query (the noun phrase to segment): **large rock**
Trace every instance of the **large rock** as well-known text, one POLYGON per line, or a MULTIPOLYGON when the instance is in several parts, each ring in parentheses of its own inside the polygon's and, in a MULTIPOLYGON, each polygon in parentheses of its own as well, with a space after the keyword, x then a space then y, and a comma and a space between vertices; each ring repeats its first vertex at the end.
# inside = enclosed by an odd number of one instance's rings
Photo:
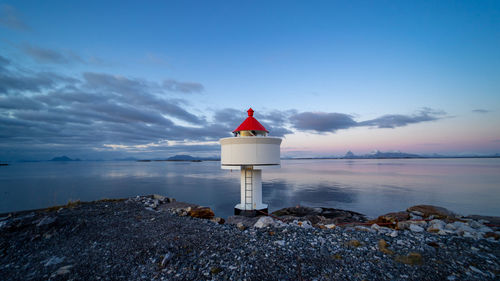
POLYGON ((429 227, 428 225, 427 231, 433 233, 443 233, 446 223, 440 220, 439 220, 436 219, 429 222, 429 227))
POLYGON ((271 226, 275 226, 275 222, 271 217, 265 216, 263 216, 258 219, 258 220, 254 225, 254 227, 259 228, 260 228, 271 226))
POLYGON ((212 219, 214 216, 215 215, 213 211, 208 207, 198 207, 196 208, 192 208, 188 213, 189 216, 197 218, 208 219, 212 219))
POLYGON ((410 224, 410 225, 409 229, 413 232, 422 232, 424 231, 424 227, 423 229, 422 227, 415 224, 410 224))
POLYGON ((422 217, 427 218, 431 216, 438 219, 451 219, 455 218, 455 214, 447 209, 446 208, 430 205, 418 205, 410 207, 406 210, 411 213, 421 214, 422 217))
POLYGON ((398 223, 399 222, 409 220, 410 216, 408 212, 401 211, 403 212, 396 212, 390 213, 380 216, 375 220, 370 222, 377 223, 375 224, 386 226, 392 228, 396 228, 398 223))
POLYGON ((289 223, 295 220, 303 221, 308 220, 311 224, 319 227, 319 225, 336 224, 340 224, 360 222, 366 222, 366 217, 362 214, 350 211, 338 209, 317 207, 315 208, 311 207, 299 206, 294 207, 286 208, 275 211, 271 214, 278 217, 284 221, 289 223))

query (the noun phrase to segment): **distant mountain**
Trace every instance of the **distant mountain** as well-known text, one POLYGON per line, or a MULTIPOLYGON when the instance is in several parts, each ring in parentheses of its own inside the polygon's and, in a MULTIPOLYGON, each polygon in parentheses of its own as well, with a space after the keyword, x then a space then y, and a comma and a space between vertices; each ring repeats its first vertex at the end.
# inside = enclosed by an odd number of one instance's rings
POLYGON ((200 158, 196 158, 189 155, 176 155, 171 157, 170 157, 166 160, 173 161, 189 161, 200 160, 200 158))
POLYGON ((55 157, 50 160, 51 161, 57 161, 61 162, 70 161, 81 161, 81 160, 77 158, 78 159, 72 159, 66 156, 61 156, 59 157, 55 157))
POLYGON ((413 154, 405 153, 399 151, 389 152, 383 152, 376 150, 369 154, 361 155, 356 155, 350 151, 347 152, 346 155, 342 158, 347 159, 375 159, 394 158, 422 158, 423 156, 417 154, 413 154))

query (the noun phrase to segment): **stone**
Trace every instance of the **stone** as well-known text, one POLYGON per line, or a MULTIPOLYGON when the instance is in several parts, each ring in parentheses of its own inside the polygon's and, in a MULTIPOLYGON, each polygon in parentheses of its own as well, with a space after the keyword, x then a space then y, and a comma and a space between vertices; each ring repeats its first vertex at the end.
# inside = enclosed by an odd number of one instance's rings
POLYGON ((427 228, 427 232, 435 233, 439 233, 440 231, 444 231, 444 230, 446 223, 440 220, 431 220, 433 221, 429 222, 429 227, 427 228))
POLYGON ((307 221, 301 221, 297 222, 297 225, 303 228, 310 229, 308 228, 313 228, 313 227, 310 222, 306 220, 307 221))
POLYGON ((215 275, 221 272, 223 270, 219 267, 213 267, 210 269, 210 273, 215 275))
POLYGON ((273 215, 284 219, 288 222, 295 220, 303 221, 306 220, 310 221, 312 224, 316 225, 320 223, 324 225, 333 223, 337 224, 344 223, 366 222, 366 217, 362 214, 350 211, 338 209, 330 208, 316 208, 301 206, 297 206, 295 207, 285 208, 276 211, 272 213, 273 215))
POLYGON ((415 215, 414 213, 410 213, 410 219, 413 220, 421 220, 424 218, 421 216, 415 215))
POLYGON ((475 229, 477 229, 483 226, 483 225, 476 221, 472 220, 466 223, 471 227, 475 229))
POLYGON ((420 220, 418 221, 409 221, 411 225, 412 224, 417 225, 423 228, 426 228, 428 224, 426 221, 420 220))
POLYGON ((408 221, 401 221, 397 223, 396 229, 399 230, 404 230, 409 229, 411 223, 408 221))
POLYGON ((158 200, 160 202, 165 203, 163 202, 168 202, 167 197, 161 195, 155 194, 153 195, 153 199, 158 200))
POLYGON ((386 241, 382 239, 381 238, 378 242, 378 246, 379 250, 385 254, 391 255, 395 253, 387 248, 388 245, 386 241))
POLYGON ((490 227, 484 226, 482 226, 478 229, 476 230, 479 232, 485 233, 489 232, 492 232, 493 231, 490 227))
POLYGON ((47 225, 51 225, 51 224, 55 223, 56 219, 55 217, 44 217, 37 225, 38 227, 47 225))
POLYGON ((372 229, 364 226, 355 226, 354 229, 358 231, 374 232, 376 232, 372 229))
POLYGON ((420 253, 412 252, 405 256, 403 256, 399 255, 395 257, 395 261, 406 264, 411 265, 422 265, 423 263, 423 259, 420 253))
POLYGON ((172 254, 169 252, 167 252, 164 256, 160 264, 162 266, 160 267, 165 267, 165 266, 170 259, 172 258, 172 254))
POLYGON ((442 219, 451 218, 455 218, 455 214, 447 209, 446 208, 430 205, 417 205, 408 208, 407 211, 414 214, 417 212, 422 214, 421 216, 425 218, 427 218, 432 215, 435 218, 442 219))
POLYGON ((495 239, 495 240, 499 240, 500 238, 500 234, 493 232, 488 232, 484 234, 484 238, 489 238, 491 237, 495 239))
POLYGON ((254 225, 254 227, 259 228, 267 227, 269 226, 273 226, 275 225, 275 221, 270 217, 266 216, 263 216, 258 219, 258 220, 254 225))
POLYGON ((51 277, 55 277, 61 275, 67 274, 70 273, 70 269, 74 266, 72 265, 68 265, 66 266, 60 267, 57 271, 53 273, 51 277))
POLYGON ((353 239, 355 240, 350 240, 348 243, 349 246, 355 247, 359 247, 361 245, 360 241, 353 239))
POLYGON ((336 225, 334 224, 327 224, 324 226, 328 229, 335 229, 336 227, 336 225))
POLYGON ((409 228, 411 231, 416 232, 422 232, 424 231, 424 227, 423 229, 422 227, 415 224, 411 224, 409 228))
POLYGON ((411 213, 412 214, 416 216, 423 217, 424 215, 424 213, 420 211, 416 210, 412 210, 411 213))
POLYGON ((469 266, 469 268, 473 271, 482 275, 484 275, 484 273, 480 270, 477 268, 473 266, 469 266))
POLYGON ((240 230, 242 231, 246 229, 246 228, 243 223, 240 222, 236 224, 236 227, 240 230))
POLYGON ((44 266, 47 267, 53 265, 58 264, 64 261, 65 257, 61 257, 53 256, 52 257, 44 261, 45 262, 44 266))
POLYGON ((274 241, 274 245, 275 244, 279 246, 284 246, 285 245, 285 241, 283 240, 277 240, 279 241, 274 241))
POLYGON ((226 221, 222 218, 218 217, 215 217, 210 220, 213 222, 219 224, 224 224, 225 222, 226 221))
POLYGON ((196 207, 198 208, 194 208, 189 211, 188 210, 188 215, 195 218, 210 219, 212 219, 214 216, 214 212, 208 207, 196 207))
POLYGON ((393 231, 389 234, 389 236, 394 238, 398 236, 398 231, 395 230, 393 231))
POLYGON ((410 217, 408 213, 403 211, 401 212, 394 212, 390 213, 380 216, 374 221, 373 222, 377 224, 382 224, 385 226, 392 228, 396 228, 398 222, 408 220, 410 217))
POLYGON ((456 234, 466 237, 474 238, 472 237, 476 236, 476 230, 471 227, 465 223, 456 221, 458 222, 454 222, 453 225, 454 225, 456 230, 455 231, 456 234))

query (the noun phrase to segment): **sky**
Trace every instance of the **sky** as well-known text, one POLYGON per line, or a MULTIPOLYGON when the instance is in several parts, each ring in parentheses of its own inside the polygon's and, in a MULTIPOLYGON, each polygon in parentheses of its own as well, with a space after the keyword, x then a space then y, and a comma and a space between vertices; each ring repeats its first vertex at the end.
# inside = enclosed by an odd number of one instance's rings
POLYGON ((426 154, 460 155, 500 153, 500 1, 4 1, 0 0, 0 161, 43 160, 62 155, 80 159, 161 158, 182 154, 208 157, 220 155, 219 139, 228 136, 247 116, 246 110, 251 107, 255 110, 254 116, 270 131, 270 135, 283 138, 281 149, 282 157, 319 157, 344 155, 349 150, 356 154, 365 154, 376 150, 426 154))

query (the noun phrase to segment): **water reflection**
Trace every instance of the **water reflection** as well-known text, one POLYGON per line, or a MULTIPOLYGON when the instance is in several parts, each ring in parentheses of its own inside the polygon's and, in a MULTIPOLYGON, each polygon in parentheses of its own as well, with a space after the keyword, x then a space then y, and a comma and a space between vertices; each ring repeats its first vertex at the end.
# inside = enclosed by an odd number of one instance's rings
MULTIPOLYGON (((298 204, 348 209, 372 216, 391 211, 402 210, 414 204, 431 204, 443 206, 460 213, 469 214, 500 215, 500 159, 412 159, 390 160, 283 160, 281 169, 271 169, 263 171, 263 202, 270 204, 270 211, 298 204)), ((239 202, 239 171, 220 170, 220 162, 82 162, 60 163, 45 162, 41 163, 17 163, 0 168, 0 212, 38 208, 65 203, 69 200, 80 200, 89 201, 104 198, 115 198, 158 193, 178 199, 212 207, 219 217, 232 215, 234 205, 239 202)))

